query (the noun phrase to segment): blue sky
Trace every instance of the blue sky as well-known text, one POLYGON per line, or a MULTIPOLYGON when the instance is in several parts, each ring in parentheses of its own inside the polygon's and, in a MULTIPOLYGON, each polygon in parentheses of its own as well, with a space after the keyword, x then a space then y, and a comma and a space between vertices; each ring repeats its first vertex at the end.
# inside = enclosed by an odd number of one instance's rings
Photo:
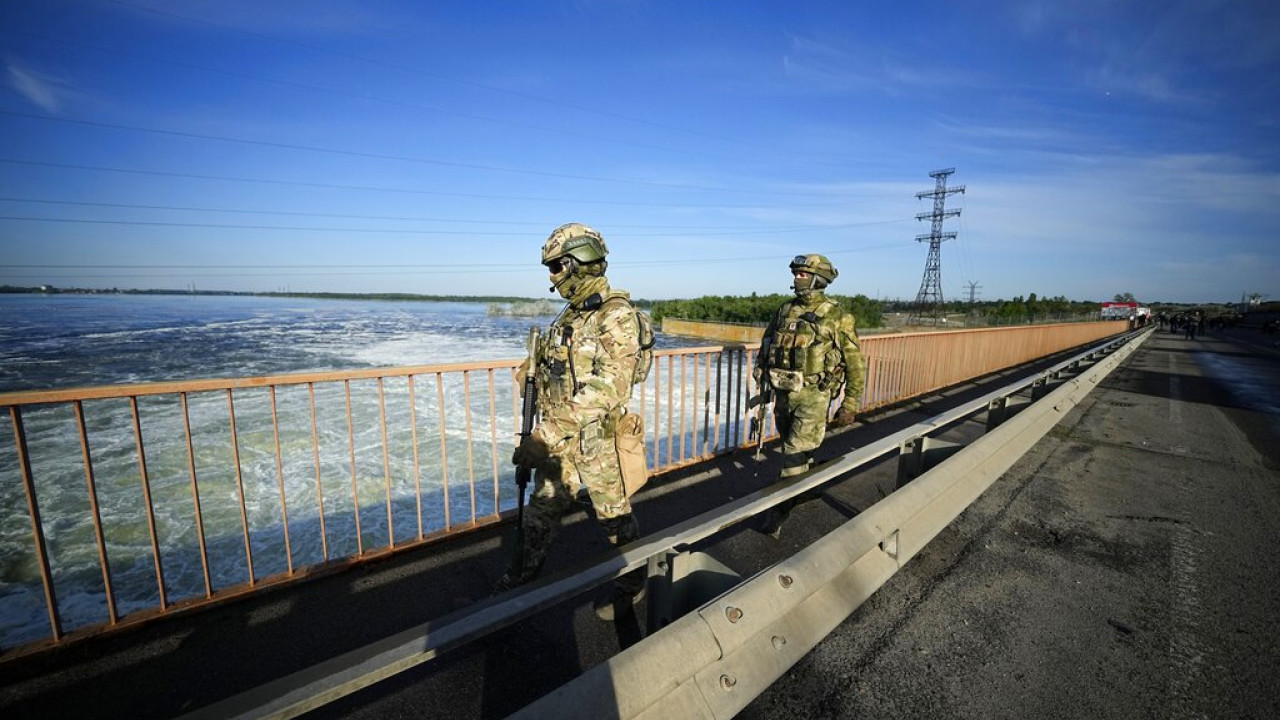
POLYGON ((1029 294, 1101 301, 1127 291, 1148 302, 1227 302, 1255 292, 1280 300, 1280 3, 1148 1, 911 3, 610 0, 419 2, 408 0, 0 0, 0 284, 111 287, 547 296, 538 250, 551 229, 569 220, 591 224, 607 237, 613 283, 647 299, 788 291, 788 258, 803 252, 825 252, 841 271, 833 292, 914 300, 923 278, 930 202, 915 195, 935 188, 930 171, 954 167, 946 209, 962 211, 942 228, 958 235, 940 248, 943 296, 991 300, 1029 294))

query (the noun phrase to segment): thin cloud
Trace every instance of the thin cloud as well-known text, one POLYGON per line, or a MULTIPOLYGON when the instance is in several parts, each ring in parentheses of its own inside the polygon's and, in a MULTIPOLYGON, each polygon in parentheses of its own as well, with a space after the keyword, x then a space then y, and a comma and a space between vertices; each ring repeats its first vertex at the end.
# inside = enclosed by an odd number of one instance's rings
POLYGON ((1007 143, 1011 142, 1033 144, 1042 147, 1046 144, 1082 143, 1086 139, 1075 133, 1042 124, 1032 125, 1021 122, 1001 125, 984 122, 967 121, 957 116, 940 115, 935 122, 936 126, 953 137, 1007 143))
POLYGON ((865 57, 857 57, 835 46, 819 42, 811 38, 793 35, 789 39, 790 49, 782 58, 783 67, 788 76, 804 82, 811 88, 824 92, 837 93, 875 89, 883 84, 884 77, 877 78, 866 69, 877 67, 880 63, 865 57))
POLYGON ((1164 105, 1202 105, 1220 100, 1221 88, 1200 81, 1205 67, 1221 71, 1264 71, 1280 57, 1273 30, 1280 11, 1274 3, 1251 0, 1236 3, 1206 2, 1199 0, 1167 0, 1157 3, 1116 3, 1103 0, 1085 0, 1070 4, 1028 1, 1014 4, 1011 15, 1013 26, 1024 39, 1057 47, 1071 62, 1080 81, 1096 92, 1164 105))
POLYGON ((1236 158, 1208 155, 1173 155, 1148 158, 1097 158, 1091 171, 1080 168, 1037 176, 970 177, 960 237, 976 260, 975 271, 993 295, 1009 295, 1013 277, 1030 289, 1048 293, 1073 273, 1093 273, 1094 279, 1075 278, 1064 291, 1069 295, 1102 297, 1128 289, 1152 299, 1156 294, 1193 301, 1225 301, 1245 289, 1268 288, 1280 267, 1280 257, 1267 238, 1270 212, 1258 214, 1257 207, 1274 207, 1279 178, 1273 173, 1248 169, 1236 158), (1120 286, 1141 281, 1159 289, 1120 286), (1252 206, 1253 216, 1242 213, 1252 206), (1121 204, 1107 199, 1125 198, 1121 204))
POLYGON ((7 66, 7 74, 10 86, 29 101, 50 114, 59 114, 67 105, 73 93, 68 83, 54 77, 11 62, 7 66))
POLYGON ((808 36, 793 34, 788 37, 790 49, 782 58, 783 66, 789 76, 808 82, 812 88, 823 92, 840 93, 870 90, 895 95, 919 89, 968 87, 974 85, 974 78, 964 73, 934 66, 924 67, 900 60, 889 50, 873 48, 853 50, 808 36))

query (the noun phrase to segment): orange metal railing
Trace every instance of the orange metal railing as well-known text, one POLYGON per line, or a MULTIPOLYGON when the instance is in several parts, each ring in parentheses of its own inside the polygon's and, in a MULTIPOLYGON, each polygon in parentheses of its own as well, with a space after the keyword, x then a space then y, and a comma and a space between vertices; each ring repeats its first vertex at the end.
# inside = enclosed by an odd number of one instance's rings
MULTIPOLYGON (((0 576, 0 644, 6 657, 238 595, 492 524, 516 504, 510 457, 519 424, 516 360, 0 393, 13 444, 0 446, 0 503, 9 508, 27 507, 28 541, 10 526, 0 537, 5 570, 0 576)), ((646 418, 649 468, 656 475, 745 446, 756 346, 658 350, 651 377, 634 395, 630 409, 646 418)), ((881 407, 1124 331, 1125 323, 1088 323, 876 336, 863 341, 868 370, 862 410, 881 407)))

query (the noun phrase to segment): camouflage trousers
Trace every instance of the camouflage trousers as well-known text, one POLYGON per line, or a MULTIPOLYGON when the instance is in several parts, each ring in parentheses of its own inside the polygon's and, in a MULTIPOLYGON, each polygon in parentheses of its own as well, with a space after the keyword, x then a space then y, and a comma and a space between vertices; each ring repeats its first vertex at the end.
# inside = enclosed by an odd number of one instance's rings
MULTIPOLYGON (((548 472, 539 471, 535 474, 533 491, 524 512, 523 525, 524 544, 518 568, 514 560, 499 586, 513 587, 531 581, 539 575, 550 547, 559 530, 563 516, 571 510, 583 491, 588 496, 596 518, 612 545, 619 546, 640 538, 639 526, 623 487, 618 459, 612 438, 608 438, 608 445, 591 456, 575 451, 556 457, 558 464, 556 471, 548 472)), ((617 589, 634 595, 643 584, 643 568, 618 578, 617 589)))
POLYGON ((813 451, 820 447, 825 437, 831 398, 830 392, 822 390, 815 386, 806 386, 798 390, 789 392, 777 391, 774 408, 775 423, 782 441, 782 468, 780 474, 783 478, 798 475, 808 470, 813 465, 813 451))

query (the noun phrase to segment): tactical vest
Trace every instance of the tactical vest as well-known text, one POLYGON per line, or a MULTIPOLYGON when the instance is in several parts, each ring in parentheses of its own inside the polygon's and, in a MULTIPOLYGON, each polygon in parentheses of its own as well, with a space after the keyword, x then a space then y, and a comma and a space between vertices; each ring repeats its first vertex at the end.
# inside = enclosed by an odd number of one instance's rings
POLYGON ((581 388, 586 378, 591 374, 593 358, 599 350, 599 336, 591 334, 590 329, 597 327, 594 321, 596 313, 609 303, 625 302, 633 309, 637 317, 639 348, 632 380, 633 385, 644 380, 651 368, 654 339, 651 322, 645 313, 634 307, 625 294, 614 293, 603 299, 594 296, 586 301, 581 308, 568 307, 552 324, 547 333, 541 336, 537 354, 538 360, 536 368, 540 407, 547 407, 548 403, 556 405, 569 401, 581 388))
POLYGON ((838 307, 834 300, 826 299, 815 308, 795 315, 796 307, 789 304, 780 309, 772 341, 769 347, 767 362, 770 368, 799 372, 803 374, 806 384, 813 383, 828 391, 838 378, 837 370, 843 365, 843 359, 831 326, 823 324, 822 320, 838 307), (788 311, 784 317, 782 310, 788 311))

